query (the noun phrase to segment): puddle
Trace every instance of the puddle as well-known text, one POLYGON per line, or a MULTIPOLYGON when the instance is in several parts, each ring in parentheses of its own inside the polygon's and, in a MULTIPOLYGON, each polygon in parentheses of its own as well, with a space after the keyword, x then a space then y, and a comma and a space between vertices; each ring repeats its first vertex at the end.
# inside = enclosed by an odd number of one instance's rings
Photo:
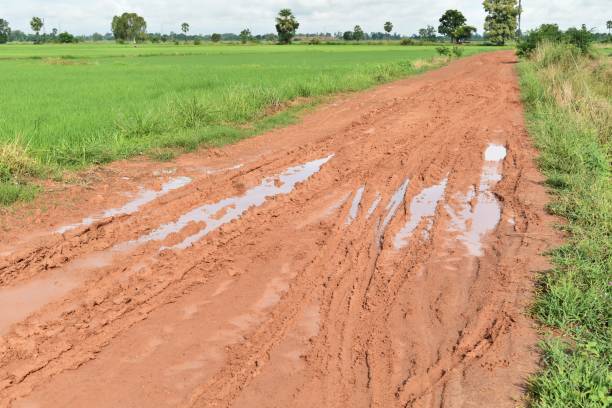
POLYGON ((400 187, 395 191, 388 204, 386 208, 387 213, 379 229, 380 234, 384 233, 389 223, 393 218, 399 207, 403 201, 407 188, 409 184, 409 180, 407 177, 400 187))
POLYGON ((396 235, 394 239, 394 247, 397 250, 407 245, 409 239, 415 230, 421 223, 423 219, 428 219, 423 231, 425 239, 428 237, 429 231, 433 225, 433 217, 439 202, 443 198, 448 179, 444 178, 440 183, 424 189, 423 188, 422 192, 413 198, 410 205, 410 217, 405 225, 396 235))
POLYGON ((502 160, 506 157, 507 152, 506 148, 502 145, 496 144, 490 144, 485 151, 485 161, 491 161, 498 162, 502 160))
POLYGON ((496 227, 501 217, 501 206, 497 198, 492 191, 495 186, 502 178, 502 164, 506 154, 506 148, 500 145, 490 144, 485 152, 485 162, 482 170, 478 193, 473 187, 465 194, 459 194, 454 197, 462 204, 456 209, 449 205, 445 206, 451 218, 450 232, 459 232, 458 238, 467 248, 469 253, 474 256, 481 256, 483 252, 482 240, 485 235, 496 227))
POLYGON ((365 186, 361 186, 356 192, 350 207, 349 213, 345 222, 346 225, 350 225, 357 217, 358 212, 365 188, 365 186))
MULTIPOLYGON (((226 198, 215 203, 202 205, 183 215, 175 222, 165 224, 148 234, 139 238, 136 243, 140 244, 152 241, 160 241, 172 234, 180 231, 191 223, 204 223, 205 227, 195 234, 188 237, 180 243, 169 248, 174 249, 183 249, 187 248, 213 231, 230 222, 237 219, 249 209, 263 205, 268 198, 289 193, 294 189, 297 184, 306 180, 321 170, 321 166, 332 158, 333 154, 323 158, 290 168, 276 177, 265 178, 259 185, 248 190, 243 195, 226 198)), ((160 250, 167 249, 163 246, 160 250)))
POLYGON ((88 272, 111 264, 112 260, 116 253, 110 250, 90 254, 80 259, 75 260, 61 268, 54 270, 47 275, 15 286, 0 289, 0 335, 5 334, 11 325, 24 319, 45 305, 59 299, 64 295, 81 284, 88 276, 88 272))
POLYGON ((96 221, 110 217, 129 214, 136 212, 142 206, 172 191, 183 187, 189 184, 193 180, 188 177, 178 177, 170 180, 162 185, 161 190, 155 190, 141 189, 136 198, 130 201, 121 207, 107 210, 100 215, 84 218, 81 222, 64 226, 56 230, 56 232, 61 234, 79 227, 90 225, 96 221))
POLYGON ((382 196, 380 192, 377 192, 375 198, 372 203, 366 214, 366 219, 369 219, 370 215, 371 216, 378 206, 382 198, 382 196))

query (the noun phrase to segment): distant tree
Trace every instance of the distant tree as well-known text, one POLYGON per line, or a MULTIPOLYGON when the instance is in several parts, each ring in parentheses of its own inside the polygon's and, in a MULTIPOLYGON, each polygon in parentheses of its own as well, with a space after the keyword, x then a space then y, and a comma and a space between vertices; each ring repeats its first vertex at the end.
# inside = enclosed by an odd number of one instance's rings
POLYGON ((74 43, 78 42, 76 38, 71 34, 70 34, 67 32, 62 32, 57 36, 58 42, 63 43, 74 43))
POLYGON ((276 19, 276 23, 275 27, 278 34, 279 42, 282 44, 290 44, 292 39, 295 35, 296 31, 299 27, 299 23, 295 17, 290 9, 281 9, 276 19))
POLYGON ((457 42, 462 42, 467 40, 470 39, 473 34, 476 33, 477 29, 475 27, 467 25, 463 25, 456 29, 454 33, 454 36, 457 42))
POLYGON ((251 40, 252 37, 250 29, 246 28, 242 30, 239 35, 241 42, 244 44, 251 40))
MULTIPOLYGON (((185 35, 186 36, 190 29, 190 25, 187 23, 185 22, 181 24, 181 30, 185 35)), ((185 36, 185 41, 186 43, 187 39, 185 36)))
POLYGON ((211 36, 211 41, 216 43, 220 41, 222 37, 221 34, 217 33, 213 33, 211 36))
POLYGON ((606 26, 608 30, 608 34, 609 36, 611 35, 612 25, 612 20, 609 20, 606 22, 606 26))
POLYGON ((433 41, 435 39, 436 35, 436 31, 434 27, 430 25, 429 25, 425 28, 423 28, 419 30, 419 37, 423 40, 433 41))
POLYGON ((388 21, 384 23, 384 30, 387 34, 387 36, 390 36, 390 34, 393 29, 393 24, 389 21, 388 21))
POLYGON ((363 39, 364 37, 364 33, 362 29, 359 25, 357 25, 354 27, 353 34, 353 39, 357 41, 359 41, 363 39))
POLYGON ((50 34, 52 41, 55 41, 57 37, 58 33, 58 29, 57 28, 53 28, 51 31, 51 34, 50 34))
POLYGON ((465 25, 466 19, 462 13, 458 10, 450 9, 445 12, 439 20, 440 24, 438 28, 438 32, 451 38, 451 41, 455 41, 457 39, 456 34, 456 30, 461 27, 465 25))
POLYGON ((94 41, 95 42, 104 40, 104 36, 101 34, 96 32, 92 34, 92 41, 94 41))
POLYGON ((3 19, 0 19, 0 44, 4 44, 8 42, 11 34, 11 30, 8 21, 3 19))
POLYGON ((44 21, 39 17, 33 17, 30 22, 30 25, 36 36, 36 41, 34 42, 38 43, 40 42, 39 35, 44 25, 44 21))
POLYGON ((351 31, 347 31, 343 33, 342 37, 345 41, 349 41, 353 40, 354 36, 354 33, 351 31))
POLYGON ((517 4, 517 0, 484 0, 483 5, 487 14, 484 25, 485 33, 489 41, 499 45, 504 45, 506 41, 510 39, 515 35, 517 28, 517 17, 519 13, 519 9, 517 4))
POLYGON ((114 16, 112 21, 111 28, 115 39, 124 41, 128 40, 135 43, 138 40, 143 40, 145 36, 147 24, 144 18, 135 13, 129 13, 125 12, 120 16, 114 16))

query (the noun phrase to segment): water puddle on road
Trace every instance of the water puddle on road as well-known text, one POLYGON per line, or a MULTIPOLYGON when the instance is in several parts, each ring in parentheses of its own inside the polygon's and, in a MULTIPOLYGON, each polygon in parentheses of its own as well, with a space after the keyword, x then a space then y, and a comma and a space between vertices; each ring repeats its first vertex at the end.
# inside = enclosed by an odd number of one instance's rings
POLYGON ((409 184, 409 180, 407 177, 402 184, 394 193, 386 207, 387 213, 379 229, 379 235, 382 235, 386 229, 389 223, 393 218, 399 207, 402 203, 409 184))
POLYGON ((183 187, 189 184, 193 180, 188 177, 176 177, 163 184, 161 190, 157 190, 141 189, 136 198, 130 201, 121 207, 107 210, 100 215, 87 217, 78 223, 67 225, 57 229, 56 232, 61 234, 77 228, 90 225, 97 221, 114 216, 131 214, 139 210, 144 205, 151 202, 156 199, 165 195, 172 191, 183 187))
POLYGON ((459 234, 458 238, 467 248, 469 253, 474 256, 480 256, 484 253, 482 240, 485 235, 496 227, 501 217, 501 204, 493 192, 495 186, 502 178, 502 165, 506 155, 506 147, 495 144, 490 144, 484 153, 485 161, 482 170, 478 192, 473 186, 466 194, 456 194, 455 199, 461 203, 458 208, 454 208, 450 205, 446 205, 446 209, 451 219, 449 231, 459 234))
POLYGON ((397 251, 407 245, 409 239, 412 235, 414 231, 421 223, 423 219, 427 219, 423 231, 424 237, 428 237, 429 231, 433 225, 433 218, 438 204, 443 197, 447 184, 447 177, 440 182, 440 183, 424 189, 423 188, 422 192, 413 198, 410 205, 410 217, 405 225, 396 235, 394 239, 394 246, 397 251))
POLYGON ((378 206, 381 200, 382 200, 382 196, 380 192, 377 192, 375 197, 371 205, 366 214, 366 219, 370 219, 369 218, 374 212, 378 206))
POLYGON ((73 289, 77 287, 85 281, 91 271, 111 264, 113 258, 117 253, 111 250, 92 253, 71 262, 60 268, 53 270, 45 276, 39 277, 25 283, 0 289, 0 336, 6 333, 11 325, 20 321, 49 303, 59 299, 73 289))
POLYGON ((366 186, 360 186, 357 190, 351 204, 347 218, 345 222, 346 225, 349 225, 357 218, 358 212, 363 195, 366 186))
MULTIPOLYGON (((141 237, 134 242, 140 244, 152 241, 162 241, 170 235, 179 232, 191 223, 202 223, 206 224, 200 231, 186 238, 180 243, 170 247, 170 249, 186 249, 213 231, 243 215, 248 209, 261 206, 269 198, 290 193, 298 183, 305 181, 313 175, 319 172, 322 166, 332 158, 333 154, 326 157, 290 168, 276 177, 265 178, 259 185, 248 190, 243 195, 226 198, 212 204, 206 204, 196 208, 181 216, 177 221, 163 225, 148 234, 141 237)), ((161 250, 169 248, 163 246, 161 250)))

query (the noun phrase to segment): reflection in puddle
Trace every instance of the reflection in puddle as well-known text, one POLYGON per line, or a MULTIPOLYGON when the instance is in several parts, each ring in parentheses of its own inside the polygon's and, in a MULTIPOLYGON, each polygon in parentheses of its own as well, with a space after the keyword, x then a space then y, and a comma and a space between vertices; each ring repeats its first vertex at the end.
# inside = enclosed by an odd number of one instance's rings
POLYGON ((447 184, 447 177, 438 184, 424 189, 423 191, 412 199, 410 206, 410 218, 403 228, 397 233, 394 239, 394 246, 396 250, 401 248, 408 244, 408 240, 414 231, 425 217, 428 220, 423 231, 424 237, 428 237, 429 231, 433 225, 433 217, 439 202, 443 197, 447 184))
POLYGON ((502 145, 496 144, 490 144, 485 151, 485 161, 491 161, 498 162, 502 160, 506 157, 507 152, 506 148, 502 145))
POLYGON ((142 206, 172 191, 183 187, 191 182, 191 178, 187 177, 178 177, 170 180, 162 186, 161 190, 158 191, 145 189, 141 190, 137 197, 119 208, 110 209, 105 211, 100 215, 84 218, 81 222, 64 226, 56 230, 56 232, 61 234, 79 227, 90 225, 95 222, 95 221, 114 216, 130 214, 135 212, 142 206))
POLYGON ((215 203, 203 205, 181 216, 177 221, 163 225, 135 241, 140 244, 151 241, 160 241, 172 234, 180 231, 191 223, 204 223, 205 227, 198 232, 188 237, 180 243, 170 247, 174 249, 185 249, 201 239, 209 233, 238 218, 250 208, 263 205, 268 198, 283 194, 289 194, 297 184, 306 180, 320 170, 321 166, 332 158, 333 154, 324 158, 312 161, 299 166, 291 167, 277 177, 267 177, 259 185, 248 190, 243 195, 226 198, 215 203))
POLYGON ((483 166, 478 193, 473 187, 465 194, 459 194, 454 197, 462 203, 458 209, 446 206, 447 211, 451 218, 450 232, 459 232, 458 239, 465 244, 470 254, 474 256, 481 256, 483 252, 482 243, 482 238, 498 224, 501 216, 501 207, 499 202, 492 191, 495 186, 502 178, 502 164, 506 154, 506 148, 500 145, 490 144, 485 153, 485 162, 483 166), (476 204, 471 204, 474 199, 476 204))
POLYGON ((357 217, 357 215, 359 208, 363 195, 365 188, 365 186, 361 186, 356 192, 352 202, 350 210, 346 220, 345 223, 347 225, 351 224, 357 217))
POLYGON ((391 198, 386 208, 387 213, 381 225, 380 224, 379 234, 383 234, 387 227, 389 223, 393 218, 397 210, 404 200, 405 193, 409 184, 409 180, 407 177, 402 184, 395 192, 391 198))
POLYGON ((367 212, 366 217, 366 219, 369 219, 370 215, 371 216, 378 206, 382 198, 382 196, 380 192, 377 192, 375 198, 367 212))

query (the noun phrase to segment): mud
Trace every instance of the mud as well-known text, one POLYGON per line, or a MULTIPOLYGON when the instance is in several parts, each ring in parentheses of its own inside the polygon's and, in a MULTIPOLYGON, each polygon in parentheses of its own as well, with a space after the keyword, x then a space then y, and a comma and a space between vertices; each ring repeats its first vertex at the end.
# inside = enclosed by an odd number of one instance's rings
POLYGON ((0 406, 23 407, 287 407, 465 407, 521 405, 526 377, 537 368, 536 333, 525 312, 531 300, 534 274, 548 267, 541 253, 559 240, 550 227, 553 221, 544 211, 547 195, 533 161, 536 154, 525 131, 512 52, 493 52, 459 60, 442 69, 356 94, 343 96, 305 116, 300 123, 218 149, 202 150, 163 165, 142 160, 120 162, 88 172, 86 185, 51 185, 41 200, 0 216, 0 406))

